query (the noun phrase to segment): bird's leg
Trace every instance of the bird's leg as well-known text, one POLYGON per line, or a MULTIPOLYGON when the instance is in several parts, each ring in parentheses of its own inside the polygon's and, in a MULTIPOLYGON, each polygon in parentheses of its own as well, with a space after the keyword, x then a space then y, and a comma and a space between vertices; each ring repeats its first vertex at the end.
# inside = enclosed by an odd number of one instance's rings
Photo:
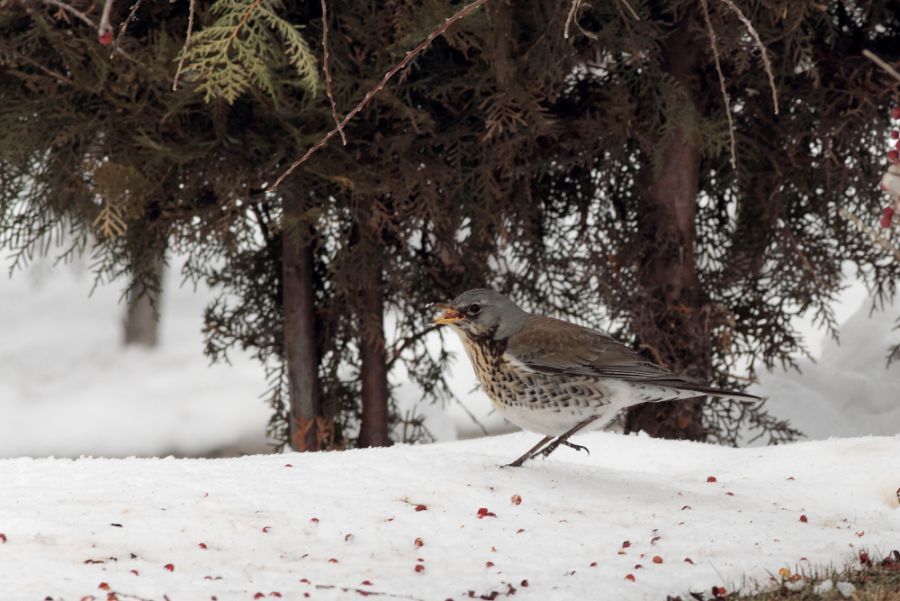
POLYGON ((524 462, 533 457, 539 452, 541 448, 553 439, 553 436, 546 436, 524 454, 514 461, 502 467, 521 467, 524 462))
POLYGON ((579 445, 574 445, 568 442, 568 438, 573 435, 599 418, 599 416, 593 416, 579 423, 552 442, 539 452, 545 457, 549 456, 553 452, 561 445, 565 445, 574 448, 587 450, 586 448, 579 445))
POLYGON ((564 440, 561 444, 570 448, 574 449, 578 451, 585 451, 589 455, 591 454, 588 448, 584 446, 575 444, 564 440))

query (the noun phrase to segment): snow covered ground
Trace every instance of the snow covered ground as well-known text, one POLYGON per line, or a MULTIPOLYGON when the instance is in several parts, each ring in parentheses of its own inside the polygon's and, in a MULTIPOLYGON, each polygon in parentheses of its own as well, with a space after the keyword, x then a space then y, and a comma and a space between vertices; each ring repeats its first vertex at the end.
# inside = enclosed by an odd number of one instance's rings
POLYGON ((900 544, 900 508, 898 504, 900 438, 890 437, 818 441, 779 447, 740 449, 595 432, 576 439, 591 448, 591 456, 568 449, 519 469, 499 469, 534 442, 535 435, 520 434, 434 445, 315 454, 264 455, 232 459, 10 459, 0 461, 0 574, 4 599, 105 599, 113 591, 118 599, 188 600, 311 599, 353 599, 368 593, 394 599, 503 598, 546 600, 583 599, 664 599, 665 595, 764 584, 784 566, 794 572, 808 566, 851 563, 862 548, 877 558, 900 544))

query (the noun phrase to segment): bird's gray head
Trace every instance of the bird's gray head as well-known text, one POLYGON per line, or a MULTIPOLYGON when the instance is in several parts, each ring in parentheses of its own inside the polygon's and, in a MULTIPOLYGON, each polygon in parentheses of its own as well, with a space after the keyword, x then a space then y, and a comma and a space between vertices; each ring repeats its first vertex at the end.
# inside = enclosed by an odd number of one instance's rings
POLYGON ((478 288, 467 291, 454 298, 449 304, 435 304, 434 306, 445 310, 444 314, 433 323, 450 325, 469 338, 481 338, 490 337, 496 340, 506 339, 520 330, 528 314, 508 298, 491 289, 478 288))

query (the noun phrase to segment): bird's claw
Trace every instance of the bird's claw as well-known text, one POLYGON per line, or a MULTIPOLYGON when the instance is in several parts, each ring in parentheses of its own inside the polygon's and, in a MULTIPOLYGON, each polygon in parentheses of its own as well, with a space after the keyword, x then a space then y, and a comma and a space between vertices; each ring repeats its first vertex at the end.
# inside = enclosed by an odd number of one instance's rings
POLYGON ((590 451, 587 447, 566 441, 563 441, 560 443, 575 450, 580 451, 585 451, 590 456, 590 451))

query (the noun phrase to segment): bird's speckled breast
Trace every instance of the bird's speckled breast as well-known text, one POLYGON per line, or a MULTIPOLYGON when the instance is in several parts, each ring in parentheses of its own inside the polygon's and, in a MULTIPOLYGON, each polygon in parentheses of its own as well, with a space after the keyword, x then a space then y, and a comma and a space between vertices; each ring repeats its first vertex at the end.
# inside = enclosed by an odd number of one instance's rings
POLYGON ((462 336, 463 344, 472 363, 477 377, 489 398, 501 409, 516 408, 535 410, 561 410, 602 406, 607 404, 605 388, 599 378, 569 376, 564 378, 531 370, 515 363, 505 352, 505 342, 489 339, 475 340, 462 336))

